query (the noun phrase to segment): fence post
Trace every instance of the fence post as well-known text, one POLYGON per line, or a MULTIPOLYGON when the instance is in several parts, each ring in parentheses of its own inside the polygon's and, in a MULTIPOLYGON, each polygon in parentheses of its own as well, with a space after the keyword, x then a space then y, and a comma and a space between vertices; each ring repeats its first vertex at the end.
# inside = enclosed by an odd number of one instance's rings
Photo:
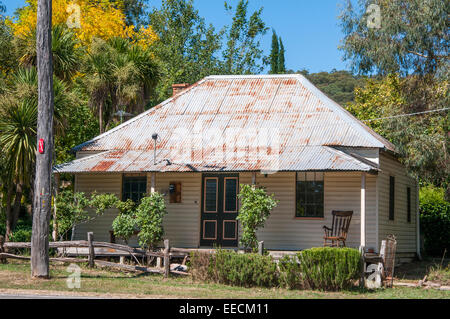
POLYGON ((87 234, 89 250, 88 263, 89 261, 89 267, 93 268, 95 263, 94 262, 95 256, 95 252, 93 244, 94 237, 93 232, 88 232, 87 234))
POLYGON ((169 240, 167 239, 165 240, 164 241, 164 278, 168 278, 169 277, 170 267, 170 260, 169 251, 170 253, 169 240))
MULTIPOLYGON (((4 247, 4 236, 0 235, 0 253, 4 253, 5 252, 4 247)), ((5 264, 7 262, 5 257, 3 255, 1 258, 0 256, 0 260, 2 264, 5 264)))
POLYGON ((258 254, 263 255, 264 253, 264 241, 260 241, 259 243, 258 241, 258 254))

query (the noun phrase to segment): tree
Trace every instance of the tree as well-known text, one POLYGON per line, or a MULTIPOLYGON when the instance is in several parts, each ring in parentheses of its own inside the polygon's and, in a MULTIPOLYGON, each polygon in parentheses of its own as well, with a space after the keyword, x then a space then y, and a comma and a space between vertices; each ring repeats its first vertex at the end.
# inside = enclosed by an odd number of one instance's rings
MULTIPOLYGON (((135 17, 139 13, 138 6, 141 2, 137 0, 116 0, 118 1, 108 0, 95 1, 89 0, 77 0, 75 4, 72 0, 53 0, 53 11, 52 20, 54 25, 61 24, 65 24, 69 21, 77 38, 80 40, 83 45, 89 46, 94 38, 98 38, 106 40, 115 37, 129 38, 145 46, 149 45, 156 40, 154 32, 149 28, 142 27, 138 29, 133 25, 129 24, 135 17)), ((18 10, 17 22, 10 23, 15 35, 22 38, 32 33, 36 26, 36 18, 37 0, 26 0, 27 5, 18 10)))
POLYGON ((2 87, 5 83, 2 83, 4 79, 10 71, 14 68, 15 62, 14 55, 12 55, 13 47, 13 35, 11 29, 6 22, 6 20, 3 14, 5 7, 0 3, 0 94, 2 91, 2 87))
MULTIPOLYGON (((226 48, 223 54, 225 61, 224 71, 229 74, 249 74, 260 73, 263 69, 262 63, 263 51, 260 47, 260 41, 258 38, 264 35, 268 29, 261 17, 263 8, 262 7, 248 17, 248 0, 240 0, 236 7, 231 26, 227 34, 226 48)), ((231 13, 233 8, 225 2, 225 9, 231 13)))
POLYGON ((258 245, 256 233, 258 228, 264 227, 265 222, 270 215, 271 210, 277 206, 278 201, 275 199, 273 194, 269 196, 263 188, 259 188, 254 185, 241 185, 241 189, 238 196, 241 201, 241 205, 239 213, 236 219, 240 221, 242 225, 242 234, 240 242, 246 248, 256 250, 258 245))
MULTIPOLYGON (((448 32, 448 3, 437 0, 422 1, 417 0, 376 1, 381 15, 380 24, 375 26, 370 22, 376 12, 368 10, 372 1, 361 0, 355 10, 349 0, 341 16, 341 24, 345 35, 342 47, 346 59, 351 60, 354 70, 363 74, 375 71, 382 76, 396 74, 403 77, 396 89, 404 101, 400 105, 389 103, 390 109, 383 107, 383 116, 423 112, 440 109, 449 105, 448 82, 449 71, 448 56, 449 49, 448 32)), ((425 113, 418 116, 393 118, 383 122, 386 132, 385 136, 393 142, 404 157, 403 160, 411 173, 424 181, 445 187, 450 198, 450 184, 448 180, 448 155, 450 148, 448 136, 449 117, 442 113, 425 113)), ((386 93, 380 90, 373 98, 380 102, 386 93)), ((384 85, 383 80, 380 85, 384 85)))
POLYGON ((90 102, 94 109, 98 113, 100 133, 102 133, 110 120, 113 113, 123 106, 127 107, 127 111, 132 112, 140 112, 144 111, 145 106, 149 100, 151 93, 159 78, 159 67, 155 62, 151 52, 148 48, 143 48, 137 44, 130 43, 128 40, 116 37, 106 41, 100 40, 95 40, 92 45, 92 48, 86 59, 83 79, 84 87, 90 97, 90 102))
MULTIPOLYGON (((64 24, 61 24, 52 26, 52 56, 54 68, 54 74, 61 79, 67 81, 71 81, 76 72, 79 70, 84 52, 84 48, 80 44, 74 33, 64 24)), ((20 64, 25 67, 36 66, 36 31, 34 30, 30 34, 22 38, 18 37, 15 38, 15 48, 20 64)))
POLYGON ((162 66, 162 78, 156 90, 156 102, 163 100, 172 95, 171 86, 174 83, 194 83, 206 76, 218 73, 222 73, 220 60, 217 55, 221 47, 221 42, 224 31, 216 32, 212 24, 206 25, 205 21, 194 7, 192 0, 163 0, 160 9, 154 8, 149 15, 149 23, 154 31, 157 35, 158 39, 154 44, 152 49, 162 66))
POLYGON ((286 73, 285 60, 285 51, 283 43, 281 37, 279 39, 279 43, 280 47, 278 59, 278 73, 282 74, 286 73))
POLYGON ((56 222, 59 240, 67 239, 67 236, 72 229, 77 225, 91 221, 98 217, 103 215, 106 210, 111 208, 118 207, 122 210, 129 205, 127 202, 121 202, 116 195, 107 193, 101 194, 94 193, 89 197, 83 192, 73 192, 69 190, 64 190, 56 195, 56 222))
POLYGON ((355 101, 348 106, 349 111, 362 120, 370 120, 367 124, 380 134, 395 144, 402 159, 410 174, 426 182, 449 189, 449 180, 450 168, 448 164, 449 142, 447 135, 450 125, 449 116, 444 112, 428 113, 411 116, 394 117, 399 115, 411 113, 411 104, 418 110, 424 110, 419 102, 437 105, 446 100, 446 95, 448 91, 446 82, 435 82, 435 85, 421 85, 417 83, 424 83, 416 77, 401 78, 397 75, 390 75, 378 80, 372 79, 368 80, 366 86, 355 90, 355 101), (379 120, 372 119, 384 118, 379 120))
POLYGON ((2 106, 2 112, 0 122, 0 143, 2 151, 4 154, 4 162, 7 170, 3 182, 7 190, 6 224, 6 241, 9 241, 10 236, 16 225, 19 216, 19 212, 24 186, 29 186, 31 171, 33 165, 36 147, 36 133, 37 107, 33 100, 29 99, 25 99, 17 103, 4 102, 2 106), (15 192, 15 197, 14 208, 11 207, 12 196, 15 192))
POLYGON ((448 28, 448 3, 440 0, 380 0, 376 1, 368 0, 360 0, 356 8, 352 7, 352 2, 347 0, 347 4, 340 16, 342 29, 345 35, 341 48, 345 54, 344 58, 352 61, 352 65, 355 71, 366 73, 374 71, 384 75, 398 72, 404 75, 412 73, 423 74, 448 74, 448 53, 449 49, 448 28), (376 13, 368 8, 372 3, 379 6, 381 15, 379 28, 368 23, 376 13))
POLYGON ((272 40, 270 58, 270 74, 278 74, 279 66, 279 59, 280 51, 278 38, 276 34, 275 30, 273 30, 272 40))
MULTIPOLYGON (((7 204, 6 215, 8 215, 6 236, 9 240, 9 235, 13 231, 18 218, 22 196, 25 190, 30 188, 33 178, 33 170, 35 161, 36 143, 36 134, 38 99, 38 82, 36 69, 32 67, 27 69, 19 68, 9 79, 9 84, 1 98, 0 105, 0 148, 4 155, 3 160, 8 168, 8 173, 2 178, 2 182, 7 186, 5 190, 8 204, 15 195, 14 211, 9 210, 11 206, 7 204)), ((54 114, 54 129, 59 135, 63 135, 67 122, 67 118, 72 110, 74 103, 65 83, 55 77, 53 82, 54 100, 55 109, 54 114)))
POLYGON ((42 147, 42 151, 36 154, 36 173, 34 189, 34 205, 31 248, 31 267, 32 277, 49 278, 49 225, 51 209, 51 180, 53 149, 53 109, 54 105, 53 90, 53 68, 51 48, 51 21, 52 5, 51 0, 39 0, 37 11, 37 59, 38 81, 38 108, 37 131, 37 138, 42 147))

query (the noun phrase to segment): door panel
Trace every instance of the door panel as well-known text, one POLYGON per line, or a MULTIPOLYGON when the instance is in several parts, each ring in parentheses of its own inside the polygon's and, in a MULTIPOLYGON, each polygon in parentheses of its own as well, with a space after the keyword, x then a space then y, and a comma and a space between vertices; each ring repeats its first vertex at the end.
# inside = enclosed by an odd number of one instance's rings
POLYGON ((237 197, 239 185, 238 174, 203 174, 202 183, 202 200, 201 223, 200 246, 206 246, 237 247, 238 243, 238 223, 236 219, 238 212, 238 199, 237 197))

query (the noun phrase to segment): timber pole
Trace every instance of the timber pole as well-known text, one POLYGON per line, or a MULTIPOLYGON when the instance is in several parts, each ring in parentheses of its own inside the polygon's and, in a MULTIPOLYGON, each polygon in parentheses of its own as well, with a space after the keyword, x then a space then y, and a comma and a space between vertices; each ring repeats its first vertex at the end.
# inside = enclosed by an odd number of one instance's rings
POLYGON ((36 153, 36 172, 34 188, 34 196, 33 201, 34 205, 31 246, 31 273, 32 277, 45 278, 49 278, 49 225, 51 213, 51 180, 52 164, 53 142, 53 110, 54 106, 53 87, 53 72, 51 42, 51 28, 52 6, 51 0, 38 0, 37 13, 36 42, 37 62, 38 84, 38 108, 37 131, 37 140, 38 150, 36 153))

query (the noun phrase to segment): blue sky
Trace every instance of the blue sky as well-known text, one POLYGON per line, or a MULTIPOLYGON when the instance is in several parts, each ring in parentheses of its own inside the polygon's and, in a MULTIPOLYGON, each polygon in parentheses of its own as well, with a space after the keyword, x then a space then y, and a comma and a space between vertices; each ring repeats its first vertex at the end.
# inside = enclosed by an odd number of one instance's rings
MULTIPOLYGON (((270 28, 274 28, 278 35, 282 37, 286 52, 286 65, 288 69, 298 70, 305 68, 311 72, 315 72, 348 69, 348 63, 342 61, 342 52, 337 48, 343 36, 339 26, 338 18, 340 7, 344 0, 249 0, 249 7, 251 12, 263 6, 263 19, 270 28)), ((211 23, 218 29, 231 23, 232 17, 224 11, 224 0, 194 0, 195 7, 199 10, 201 16, 205 18, 207 23, 211 23)), ((15 9, 24 5, 25 0, 2 0, 7 8, 7 15, 12 15, 15 9)), ((272 30, 271 30, 262 38, 262 45, 267 55, 270 51, 272 30)), ((160 0, 149 0, 149 6, 160 6, 160 0)), ((227 0, 229 4, 235 6, 238 0, 227 0)))

